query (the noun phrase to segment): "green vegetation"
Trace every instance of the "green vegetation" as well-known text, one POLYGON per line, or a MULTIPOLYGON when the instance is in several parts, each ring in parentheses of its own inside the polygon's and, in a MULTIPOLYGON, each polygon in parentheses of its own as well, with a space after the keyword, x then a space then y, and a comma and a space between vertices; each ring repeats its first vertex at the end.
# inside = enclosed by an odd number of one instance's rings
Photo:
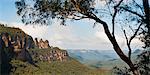
POLYGON ((7 27, 3 24, 0 24, 0 35, 2 32, 6 32, 10 34, 8 35, 12 35, 11 36, 16 34, 17 32, 23 35, 25 35, 25 34, 21 29, 12 27, 7 27))
MULTIPOLYGON (((135 65, 140 73, 140 75, 150 75, 150 49, 145 49, 147 50, 143 50, 142 53, 138 54, 138 57, 137 55, 136 60, 133 61, 135 61, 135 65)), ((121 75, 119 74, 124 75, 131 75, 132 74, 130 69, 127 67, 126 66, 122 67, 117 66, 113 68, 113 72, 117 75, 121 75)))
POLYGON ((11 75, 110 75, 110 72, 106 70, 98 70, 90 69, 76 61, 72 59, 72 60, 64 62, 60 62, 56 61, 51 63, 45 62, 38 62, 39 68, 35 67, 32 65, 25 62, 24 62, 17 60, 12 60, 13 67, 16 67, 12 69, 12 71, 11 75))
MULTIPOLYGON (((36 67, 26 62, 21 62, 23 61, 13 59, 11 62, 13 68, 12 69, 11 75, 110 75, 111 73, 111 71, 110 70, 100 69, 94 69, 88 68, 88 67, 84 65, 72 58, 69 58, 69 60, 61 62, 59 61, 54 61, 50 63, 42 61, 40 61, 37 59, 33 58, 34 60, 35 62, 36 60, 36 65, 38 65, 38 67, 36 67)), ((43 51, 45 51, 45 53, 49 50, 38 49, 40 50, 33 49, 29 51, 31 52, 35 51, 41 53, 45 54, 44 53, 43 51)), ((34 57, 33 55, 32 57, 34 57)))

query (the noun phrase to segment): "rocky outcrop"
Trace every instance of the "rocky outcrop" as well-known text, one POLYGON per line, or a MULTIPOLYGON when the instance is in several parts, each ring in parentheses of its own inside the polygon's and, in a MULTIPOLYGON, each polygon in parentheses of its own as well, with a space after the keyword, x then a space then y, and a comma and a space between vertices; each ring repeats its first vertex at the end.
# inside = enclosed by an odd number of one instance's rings
POLYGON ((20 49, 23 48, 29 49, 34 48, 34 42, 31 36, 22 34, 18 32, 16 34, 12 36, 12 40, 11 40, 13 45, 20 49))
POLYGON ((43 39, 40 39, 39 42, 37 38, 35 38, 35 42, 34 40, 35 44, 35 46, 39 48, 40 49, 50 48, 49 41, 47 40, 43 41, 43 39))
MULTIPOLYGON (((57 47, 50 47, 49 42, 48 40, 43 41, 43 39, 38 40, 36 37, 34 42, 32 38, 32 37, 26 34, 22 31, 21 30, 9 27, 9 28, 7 29, 11 31, 5 32, 1 32, 0 30, 0 38, 1 36, 0 45, 0 49, 1 49, 5 51, 7 55, 5 55, 10 57, 9 61, 10 60, 14 57, 20 60, 24 61, 28 61, 28 62, 33 64, 32 55, 37 56, 39 60, 44 61, 52 62, 53 61, 66 61, 69 57, 69 56, 66 50, 62 50, 57 47), (39 48, 39 50, 34 50, 36 51, 30 54, 31 51, 30 50, 31 48, 35 48, 36 49, 35 47, 39 48), (11 30, 12 28, 14 30, 11 30), (7 50, 4 50, 5 48, 7 50), (39 51, 40 49, 41 53, 39 51)), ((3 26, 1 27, 0 28, 1 29, 5 29, 5 30, 8 28, 3 26)))
POLYGON ((11 27, 7 27, 2 24, 0 24, 0 34, 2 34, 6 33, 7 36, 8 34, 7 39, 4 37, 3 38, 4 41, 7 47, 8 44, 7 43, 9 40, 13 46, 14 47, 18 49, 23 48, 29 49, 34 48, 34 42, 32 37, 28 35, 20 29, 18 28, 11 27))
POLYGON ((6 58, 9 58, 9 62, 13 57, 24 61, 28 61, 29 63, 33 62, 32 58, 27 49, 29 48, 29 45, 27 45, 28 39, 27 37, 22 37, 18 35, 14 35, 12 39, 9 34, 6 32, 2 33, 1 32, 0 38, 1 36, 1 39, 0 45, 3 45, 1 46, 0 47, 3 47, 1 49, 5 51, 7 55, 5 56, 9 56, 6 58))
POLYGON ((42 61, 46 62, 44 61, 51 63, 53 61, 67 61, 69 57, 69 56, 66 50, 62 50, 57 47, 52 47, 47 50, 40 50, 40 52, 31 51, 33 52, 30 54, 34 55, 34 58, 35 56, 38 60, 42 61))
POLYGON ((9 75, 9 73, 11 70, 11 64, 8 62, 10 62, 12 57, 13 57, 14 51, 13 53, 13 48, 11 46, 9 41, 8 40, 8 34, 1 34, 0 37, 0 74, 5 75, 9 75))

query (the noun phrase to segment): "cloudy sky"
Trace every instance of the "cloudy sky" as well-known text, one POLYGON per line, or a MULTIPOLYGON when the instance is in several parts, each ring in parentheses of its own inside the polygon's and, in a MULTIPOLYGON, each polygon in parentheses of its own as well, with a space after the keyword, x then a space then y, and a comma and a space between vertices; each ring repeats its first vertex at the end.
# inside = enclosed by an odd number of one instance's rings
MULTIPOLYGON (((87 19, 79 21, 69 22, 68 21, 67 26, 65 26, 59 25, 59 21, 55 20, 53 21, 52 25, 46 26, 41 26, 35 25, 37 26, 29 25, 25 25, 20 22, 20 20, 21 20, 19 16, 17 16, 16 11, 15 4, 15 0, 0 0, 0 23, 8 24, 8 26, 14 27, 18 27, 20 28, 28 34, 32 36, 33 38, 37 37, 39 39, 41 38, 45 40, 48 39, 51 46, 56 46, 65 49, 90 49, 107 50, 111 50, 113 49, 111 44, 110 43, 108 39, 104 33, 102 26, 99 24, 95 25, 97 26, 93 28, 93 25, 94 21, 87 19)), ((116 37, 118 41, 120 46, 124 49, 126 49, 126 43, 124 38, 125 37, 120 34, 117 34, 116 37)), ((134 48, 138 48, 141 47, 141 44, 139 44, 140 42, 136 39, 135 39, 132 44, 133 49, 134 48)), ((120 33, 119 31, 116 33, 120 33)))

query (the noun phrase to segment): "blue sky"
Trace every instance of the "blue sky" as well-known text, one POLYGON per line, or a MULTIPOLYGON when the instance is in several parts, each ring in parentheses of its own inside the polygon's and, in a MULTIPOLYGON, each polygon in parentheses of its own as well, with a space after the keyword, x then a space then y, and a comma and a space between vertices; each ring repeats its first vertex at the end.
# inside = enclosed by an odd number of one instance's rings
POLYGON ((15 2, 15 0, 1 0, 0 3, 0 20, 3 21, 11 22, 15 22, 19 21, 19 18, 16 13, 15 2))
MULTIPOLYGON (((36 37, 40 39, 41 38, 49 40, 51 46, 57 46, 64 49, 91 49, 108 50, 112 50, 112 46, 109 41, 105 34, 104 33, 102 26, 99 23, 94 29, 93 26, 94 21, 86 19, 85 20, 70 22, 67 23, 67 26, 61 26, 59 25, 59 21, 54 20, 54 22, 52 25, 46 26, 39 26, 27 25, 27 26, 21 23, 20 20, 19 16, 17 16, 16 11, 15 4, 15 0, 1 0, 0 3, 0 23, 8 24, 8 26, 18 27, 25 31, 27 33, 35 38, 36 37)), ((126 48, 125 43, 124 37, 119 35, 116 35, 119 43, 122 48, 124 49, 126 48)), ((133 47, 137 48, 136 39, 133 43, 134 45, 133 47)), ((119 33, 118 31, 117 33, 119 33)))

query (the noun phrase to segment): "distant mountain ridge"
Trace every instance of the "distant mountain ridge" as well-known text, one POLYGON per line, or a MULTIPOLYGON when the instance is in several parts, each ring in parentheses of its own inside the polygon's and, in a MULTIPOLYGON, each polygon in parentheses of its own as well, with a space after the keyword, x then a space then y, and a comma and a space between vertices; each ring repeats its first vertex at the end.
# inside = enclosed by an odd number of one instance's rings
MULTIPOLYGON (((84 49, 69 49, 67 50, 70 56, 71 57, 75 58, 82 63, 87 65, 87 66, 99 68, 98 67, 100 68, 105 67, 111 68, 118 64, 118 65, 122 65, 123 63, 115 52, 114 50, 90 50, 86 49, 88 50, 84 49)), ((139 49, 137 49, 133 51, 132 54, 132 58, 135 59, 137 55, 141 53, 143 51, 139 49)), ((127 50, 123 52, 125 52, 126 55, 128 52, 127 50)))
POLYGON ((118 58, 117 54, 112 50, 67 50, 68 52, 71 56, 72 57, 76 56, 74 57, 79 56, 85 59, 90 60, 105 60, 116 59, 118 58), (107 58, 108 59, 106 59, 106 58, 107 58))

